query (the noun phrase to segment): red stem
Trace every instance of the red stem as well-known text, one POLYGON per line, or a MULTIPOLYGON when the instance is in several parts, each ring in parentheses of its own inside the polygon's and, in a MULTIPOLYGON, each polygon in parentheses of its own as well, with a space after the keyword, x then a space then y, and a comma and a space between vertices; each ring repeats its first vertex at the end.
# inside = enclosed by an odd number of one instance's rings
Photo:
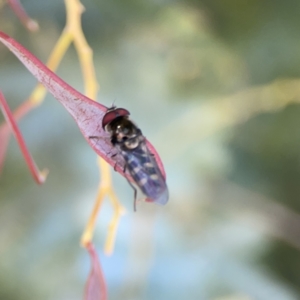
POLYGON ((35 21, 30 18, 24 9, 19 0, 8 0, 8 3, 12 9, 19 19, 28 30, 34 31, 38 30, 39 26, 38 25, 35 21))
POLYGON ((45 175, 41 174, 36 165, 32 157, 29 152, 25 142, 19 129, 15 121, 12 113, 8 105, 2 92, 0 90, 0 102, 2 109, 3 114, 13 133, 18 143, 22 153, 29 168, 32 175, 38 184, 42 184, 45 180, 45 175))

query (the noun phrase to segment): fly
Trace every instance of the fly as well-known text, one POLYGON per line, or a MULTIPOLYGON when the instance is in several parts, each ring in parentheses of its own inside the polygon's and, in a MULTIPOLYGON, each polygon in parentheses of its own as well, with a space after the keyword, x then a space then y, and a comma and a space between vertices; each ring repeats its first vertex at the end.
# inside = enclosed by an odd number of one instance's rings
MULTIPOLYGON (((153 154, 149 150, 146 144, 146 140, 141 131, 129 118, 129 113, 126 109, 113 107, 106 112, 102 121, 102 126, 110 135, 112 145, 114 146, 123 157, 125 161, 125 167, 128 171, 136 184, 148 200, 163 205, 167 203, 169 195, 165 179, 160 170, 153 154)), ((129 182, 135 191, 134 196, 134 210, 136 210, 137 191, 135 187, 129 182)))

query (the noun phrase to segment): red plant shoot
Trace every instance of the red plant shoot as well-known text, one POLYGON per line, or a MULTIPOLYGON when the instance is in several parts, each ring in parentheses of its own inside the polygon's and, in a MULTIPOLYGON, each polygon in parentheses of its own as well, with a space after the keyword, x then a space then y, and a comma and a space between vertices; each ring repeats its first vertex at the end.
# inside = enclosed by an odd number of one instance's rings
POLYGON ((85 289, 85 299, 90 300, 106 300, 107 298, 107 293, 106 286, 103 274, 98 258, 98 256, 94 247, 90 242, 86 247, 89 253, 91 259, 91 263, 92 267, 89 276, 85 289))

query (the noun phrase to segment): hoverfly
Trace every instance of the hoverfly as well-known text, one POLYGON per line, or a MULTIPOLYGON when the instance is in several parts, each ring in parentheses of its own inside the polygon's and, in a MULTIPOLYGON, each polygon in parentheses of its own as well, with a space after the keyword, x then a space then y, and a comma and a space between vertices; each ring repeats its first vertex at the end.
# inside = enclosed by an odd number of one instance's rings
MULTIPOLYGON (((149 150, 146 144, 146 140, 141 131, 129 118, 129 113, 126 109, 120 108, 113 107, 108 110, 102 119, 102 126, 104 130, 110 134, 110 140, 113 146, 117 149, 118 153, 125 159, 125 170, 128 170, 135 183, 142 192, 148 201, 152 201, 162 205, 166 204, 168 200, 168 190, 165 179, 160 170, 153 154, 149 150)), ((136 210, 137 190, 128 179, 129 184, 134 188, 134 210, 136 210)))

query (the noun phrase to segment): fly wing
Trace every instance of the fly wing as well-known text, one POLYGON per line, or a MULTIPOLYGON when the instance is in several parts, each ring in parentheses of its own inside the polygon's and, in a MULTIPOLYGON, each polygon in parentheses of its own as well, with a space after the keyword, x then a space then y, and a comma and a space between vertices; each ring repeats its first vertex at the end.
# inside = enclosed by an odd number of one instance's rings
POLYGON ((126 167, 129 172, 136 183, 143 193, 148 199, 150 201, 163 205, 167 203, 169 197, 168 193, 168 189, 164 178, 158 166, 154 157, 150 152, 145 143, 143 142, 137 147, 131 150, 121 151, 124 158, 126 162, 126 167))

